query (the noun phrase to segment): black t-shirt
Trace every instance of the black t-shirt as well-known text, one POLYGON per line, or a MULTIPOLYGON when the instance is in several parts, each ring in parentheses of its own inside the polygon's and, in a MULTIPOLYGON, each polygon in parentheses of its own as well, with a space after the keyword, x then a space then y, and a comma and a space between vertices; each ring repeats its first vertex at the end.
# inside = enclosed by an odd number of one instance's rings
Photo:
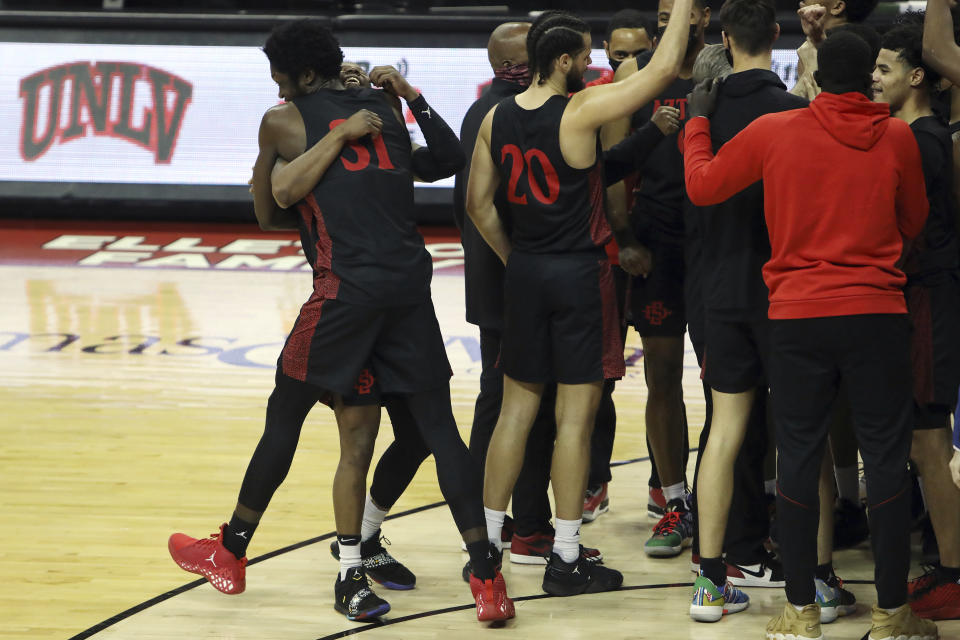
MULTIPOLYGON (((647 157, 640 170, 641 182, 635 193, 633 216, 633 228, 641 242, 651 239, 661 242, 683 243, 684 237, 683 204, 685 198, 683 160, 678 145, 678 133, 664 137, 647 157)), ((637 129, 649 122, 657 109, 662 106, 670 106, 679 109, 681 127, 687 119, 686 100, 694 85, 692 80, 677 78, 653 101, 635 113, 632 119, 632 128, 637 129)), ((637 58, 638 68, 646 67, 652 57, 652 52, 645 52, 637 58)))
MULTIPOLYGON (((467 158, 467 166, 456 175, 454 191, 454 219, 461 231, 461 240, 464 252, 466 322, 488 329, 502 329, 504 312, 503 289, 504 265, 482 237, 467 215, 465 209, 465 194, 473 151, 482 121, 490 109, 505 98, 516 95, 524 90, 523 86, 495 77, 489 88, 468 110, 462 123, 460 139, 467 158)), ((494 200, 505 226, 509 229, 509 221, 503 217, 507 209, 505 194, 505 185, 501 183, 494 200)))
POLYGON ((935 115, 917 119, 910 125, 920 149, 930 210, 926 224, 919 237, 913 241, 904 264, 904 270, 911 282, 920 283, 945 271, 957 269, 960 264, 958 250, 956 224, 956 213, 953 190, 953 167, 952 144, 949 127, 935 115))
POLYGON ((541 254, 597 250, 608 242, 612 236, 605 214, 605 190, 600 142, 596 138, 596 160, 591 167, 584 169, 571 168, 564 160, 559 143, 560 122, 569 100, 566 96, 551 96, 540 108, 528 110, 518 106, 514 97, 508 98, 499 103, 493 117, 491 137, 491 153, 500 175, 501 183, 506 185, 506 197, 512 223, 511 245, 518 251, 541 254))
POLYGON ((432 262, 414 220, 413 176, 411 170, 411 146, 408 132, 380 92, 372 89, 321 90, 292 100, 304 119, 308 149, 334 127, 362 108, 378 113, 383 122, 382 134, 374 139, 368 136, 347 145, 309 196, 296 206, 301 214, 300 230, 304 252, 314 269, 315 290, 326 297, 364 306, 392 306, 414 304, 429 299, 432 262))
MULTIPOLYGON (((722 314, 731 320, 767 317, 768 291, 762 277, 762 266, 770 259, 771 249, 764 217, 764 195, 762 182, 758 182, 716 206, 693 208, 699 219, 699 227, 703 233, 702 250, 703 298, 708 314, 716 317, 722 314)), ((805 99, 789 94, 779 77, 770 70, 753 69, 728 76, 720 89, 715 111, 710 120, 712 143, 715 152, 762 115, 807 107, 808 103, 805 99)))

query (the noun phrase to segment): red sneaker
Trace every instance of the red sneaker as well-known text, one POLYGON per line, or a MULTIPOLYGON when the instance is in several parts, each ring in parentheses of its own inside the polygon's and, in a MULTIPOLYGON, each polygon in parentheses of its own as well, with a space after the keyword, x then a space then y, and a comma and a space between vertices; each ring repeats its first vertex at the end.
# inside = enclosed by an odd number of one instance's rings
POLYGON ((553 547, 554 538, 551 532, 536 532, 528 536, 521 536, 515 533, 510 544, 510 561, 517 564, 538 565, 546 565, 553 547))
POLYGON ((927 590, 932 586, 936 584, 938 572, 936 566, 924 565, 926 572, 922 575, 912 580, 908 581, 908 598, 911 598, 915 595, 927 590))
POLYGON ((603 483, 600 487, 594 490, 587 489, 584 500, 582 519, 584 523, 592 522, 601 515, 609 510, 609 505, 608 488, 607 483, 603 483))
POLYGON ((910 597, 910 606, 918 617, 933 620, 960 619, 960 584, 956 581, 949 581, 939 574, 922 589, 915 590, 910 597))
POLYGON ((665 514, 666 502, 662 489, 658 488, 648 487, 648 497, 647 514, 649 518, 659 520, 665 514))
POLYGON ((220 532, 203 539, 196 539, 181 533, 172 534, 168 541, 168 549, 171 556, 178 566, 186 571, 204 576, 218 591, 228 594, 239 594, 245 590, 245 569, 247 558, 238 559, 222 545, 223 532, 227 525, 225 522, 220 528, 220 532))
POLYGON ((505 582, 502 573, 498 571, 494 579, 482 581, 474 575, 470 574, 470 586, 472 594, 476 602, 478 620, 482 622, 497 621, 512 619, 515 615, 515 609, 513 601, 508 597, 505 582))

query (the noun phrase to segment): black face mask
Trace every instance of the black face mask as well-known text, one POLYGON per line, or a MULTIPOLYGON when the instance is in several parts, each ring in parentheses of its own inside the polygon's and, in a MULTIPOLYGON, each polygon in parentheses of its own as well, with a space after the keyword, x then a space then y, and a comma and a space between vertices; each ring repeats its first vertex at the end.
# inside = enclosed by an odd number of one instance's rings
POLYGON ((623 61, 610 58, 608 58, 609 64, 611 68, 615 73, 621 64, 623 61))
MULTIPOLYGON (((698 33, 697 29, 698 29, 697 25, 690 25, 689 32, 687 51, 691 50, 696 46, 699 41, 698 33)), ((662 40, 666 30, 666 26, 660 26, 658 29, 658 35, 660 40, 662 40)))

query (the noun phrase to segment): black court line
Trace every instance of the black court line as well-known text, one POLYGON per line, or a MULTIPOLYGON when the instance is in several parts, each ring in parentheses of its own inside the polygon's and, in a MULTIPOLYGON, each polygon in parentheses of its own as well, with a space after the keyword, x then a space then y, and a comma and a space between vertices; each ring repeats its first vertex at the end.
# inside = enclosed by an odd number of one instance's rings
MULTIPOLYGON (((73 636, 67 640, 86 640, 101 631, 151 607, 206 583, 206 578, 200 578, 175 589, 152 598, 113 616, 73 636)), ((249 561, 248 566, 253 565, 286 553, 335 537, 336 532, 331 532, 266 553, 249 561)), ((476 605, 464 605, 446 609, 407 616, 382 624, 343 632, 327 637, 332 638, 342 637, 380 626, 448 612, 471 608, 476 605)), ((418 513, 446 505, 445 500, 425 505, 387 516, 384 520, 390 520, 418 513)), ((649 456, 621 461, 611 462, 610 467, 617 467, 647 461, 649 456)), ((528 596, 515 599, 521 601, 551 597, 544 595, 528 596)), ((625 587, 625 589, 635 589, 654 588, 650 586, 625 587)), ((696 452, 698 448, 691 448, 689 452, 696 452)))
MULTIPOLYGON (((418 613, 387 620, 380 620, 370 623, 366 623, 362 626, 346 630, 318 638, 317 640, 333 640, 401 623, 454 612, 470 610, 475 608, 476 604, 467 604, 418 613)), ((685 583, 671 583, 647 585, 636 585, 620 587, 619 591, 649 590, 656 589, 681 588, 689 588, 693 586, 692 582, 685 583)), ((536 594, 536 595, 516 597, 511 599, 515 602, 531 601, 559 597, 548 594, 536 594)), ((844 584, 873 584, 873 581, 855 580, 844 580, 844 584)))

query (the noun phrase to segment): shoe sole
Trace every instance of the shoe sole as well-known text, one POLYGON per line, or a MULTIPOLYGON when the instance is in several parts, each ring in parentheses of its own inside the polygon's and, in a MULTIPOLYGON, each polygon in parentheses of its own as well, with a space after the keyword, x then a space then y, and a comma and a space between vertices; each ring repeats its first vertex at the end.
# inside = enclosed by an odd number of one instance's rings
POLYGON ((648 503, 647 512, 647 517, 653 519, 658 520, 663 517, 665 512, 664 508, 657 505, 653 505, 648 503))
POLYGON ((544 581, 542 585, 542 590, 551 595, 561 597, 566 597, 586 594, 601 593, 619 590, 622 586, 622 582, 614 586, 600 586, 597 582, 592 582, 572 588, 565 585, 544 581))
POLYGON ((207 580, 212 587, 219 592, 228 595, 237 595, 244 592, 246 587, 230 591, 224 590, 217 586, 210 578, 210 572, 206 572, 202 569, 198 567, 193 563, 188 563, 177 558, 175 554, 175 550, 168 541, 168 550, 172 558, 179 568, 185 571, 202 577, 207 580))
POLYGON ((388 580, 382 580, 377 577, 367 570, 367 574, 372 580, 390 590, 398 590, 403 591, 415 589, 415 583, 409 584, 394 583, 388 580))
POLYGON ((335 604, 334 607, 337 611, 344 615, 348 620, 360 622, 366 622, 373 621, 389 612, 391 608, 388 603, 384 603, 384 604, 370 611, 364 612, 356 616, 350 616, 344 608, 335 604))
POLYGON ((823 640, 823 634, 815 637, 803 636, 792 634, 770 633, 766 633, 767 640, 823 640))
POLYGON ((545 566, 547 563, 547 557, 543 556, 523 554, 515 553, 511 551, 509 561, 514 564, 527 565, 536 565, 545 566))
POLYGON ((688 548, 692 543, 692 538, 683 541, 679 547, 660 546, 656 547, 650 547, 644 546, 644 552, 651 557, 675 557, 681 554, 684 548, 688 548))
POLYGON ((689 610, 689 614, 692 619, 696 621, 709 623, 716 622, 722 619, 724 611, 721 607, 714 606, 692 605, 691 603, 689 610))
POLYGON ((903 634, 895 636, 889 636, 882 638, 876 638, 868 633, 864 640, 937 640, 938 635, 918 635, 920 634, 909 635, 903 634))
POLYGON ((781 588, 785 587, 785 581, 779 581, 765 580, 758 578, 753 578, 747 577, 741 578, 728 576, 728 581, 735 586, 740 587, 773 588, 781 588))
POLYGON ((839 616, 839 607, 826 607, 821 605, 820 610, 820 624, 830 624, 836 621, 839 616))

